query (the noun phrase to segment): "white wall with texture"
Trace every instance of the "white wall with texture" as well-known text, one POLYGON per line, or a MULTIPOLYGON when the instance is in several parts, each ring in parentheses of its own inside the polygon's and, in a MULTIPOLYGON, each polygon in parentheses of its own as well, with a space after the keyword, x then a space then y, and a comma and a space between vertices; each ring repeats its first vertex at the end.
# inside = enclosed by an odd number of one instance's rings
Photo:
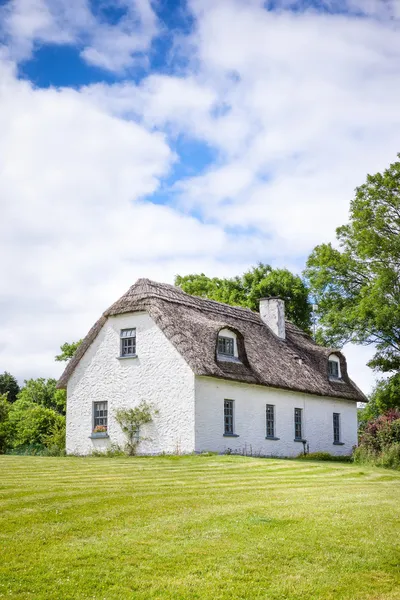
POLYGON ((131 313, 109 317, 96 339, 85 354, 68 382, 67 393, 67 436, 66 445, 68 453, 89 454, 95 449, 105 450, 112 442, 124 446, 125 439, 114 417, 116 409, 134 407, 142 400, 152 403, 159 412, 151 423, 143 427, 142 434, 149 439, 140 443, 139 453, 190 452, 194 450, 194 375, 185 361, 147 313, 131 313), (108 438, 91 439, 93 419, 93 405, 94 401, 108 401, 108 438), (136 328, 136 346, 137 358, 120 358, 120 329, 136 328))

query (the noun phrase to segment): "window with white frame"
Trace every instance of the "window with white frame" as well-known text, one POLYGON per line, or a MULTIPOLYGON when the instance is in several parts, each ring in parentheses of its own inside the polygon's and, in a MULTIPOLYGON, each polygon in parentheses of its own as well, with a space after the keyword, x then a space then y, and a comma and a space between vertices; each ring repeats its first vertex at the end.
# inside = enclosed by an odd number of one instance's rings
POLYGON ((121 344, 120 349, 120 356, 125 357, 136 356, 136 329, 122 329, 120 333, 121 344))
POLYGON ((229 399, 224 399, 224 435, 234 435, 234 401, 229 399))
POLYGON ((294 422, 295 436, 295 440, 302 440, 303 436, 302 409, 300 408, 295 408, 294 411, 294 422))
POLYGON ((271 438, 275 437, 275 407, 276 406, 267 404, 266 407, 266 437, 270 437, 271 438))
POLYGON ((340 361, 338 356, 334 355, 330 355, 328 361, 328 369, 329 377, 333 379, 340 379, 341 377, 340 361))
POLYGON ((340 413, 333 413, 333 439, 334 443, 340 443, 341 439, 340 424, 340 413))
POLYGON ((93 402, 93 431, 96 433, 106 433, 108 424, 108 402, 106 401, 93 402))

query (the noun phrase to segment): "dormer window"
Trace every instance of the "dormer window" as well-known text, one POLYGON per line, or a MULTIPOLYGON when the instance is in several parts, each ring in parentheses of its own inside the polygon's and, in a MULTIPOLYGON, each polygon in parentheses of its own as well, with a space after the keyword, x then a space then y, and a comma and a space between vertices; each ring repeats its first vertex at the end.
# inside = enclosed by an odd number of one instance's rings
POLYGON ((341 375, 340 362, 339 358, 335 355, 330 355, 328 361, 328 370, 329 378, 334 379, 341 379, 341 375))
POLYGON ((237 338, 237 333, 227 328, 225 328, 220 330, 218 335, 216 352, 218 360, 239 361, 238 347, 237 338))
POLYGON ((218 354, 219 354, 227 356, 234 357, 234 339, 229 337, 219 336, 218 339, 218 354))

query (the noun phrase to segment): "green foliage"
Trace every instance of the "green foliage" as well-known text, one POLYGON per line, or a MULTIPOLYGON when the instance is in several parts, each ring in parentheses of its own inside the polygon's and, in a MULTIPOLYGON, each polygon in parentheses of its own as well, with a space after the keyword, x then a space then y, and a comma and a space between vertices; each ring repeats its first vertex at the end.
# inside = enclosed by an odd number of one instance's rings
POLYGON ((12 403, 16 401, 20 388, 16 379, 16 378, 7 372, 2 373, 4 374, 0 374, 0 396, 6 394, 7 394, 7 398, 8 402, 12 403))
POLYGON ((260 263, 242 275, 231 278, 210 278, 203 274, 193 274, 185 276, 176 275, 175 284, 187 293, 234 305, 247 307, 258 312, 260 298, 271 296, 279 296, 285 299, 286 317, 296 325, 309 333, 311 326, 311 306, 308 299, 308 290, 303 280, 286 269, 274 269, 268 265, 260 263))
POLYGON ((390 468, 400 468, 400 411, 393 409, 386 413, 370 420, 362 426, 359 446, 354 453, 354 461, 360 463, 367 463, 390 468))
POLYGON ((327 452, 323 452, 319 451, 320 452, 314 452, 306 454, 302 453, 297 456, 297 458, 302 460, 321 461, 346 462, 352 462, 352 456, 339 456, 333 455, 327 452))
POLYGON ((126 452, 117 444, 112 444, 104 450, 100 450, 94 449, 92 451, 91 456, 99 458, 117 458, 126 456, 126 452))
POLYGON ((351 203, 350 220, 348 224, 337 229, 338 249, 329 244, 317 246, 308 259, 305 274, 318 306, 319 327, 318 338, 334 346, 339 346, 348 341, 360 344, 376 344, 376 352, 370 366, 384 372, 400 370, 400 282, 399 277, 400 255, 400 162, 395 162, 381 174, 368 175, 365 183, 356 189, 356 195, 351 203))
POLYGON ((118 409, 115 414, 115 419, 120 426, 127 439, 127 443, 125 448, 126 452, 129 456, 133 456, 137 453, 137 448, 140 442, 146 439, 140 435, 140 428, 144 425, 150 423, 153 419, 153 414, 159 413, 152 406, 144 401, 141 401, 139 405, 132 409, 118 409))
POLYGON ((386 468, 400 470, 400 443, 397 442, 383 449, 381 452, 377 453, 370 448, 363 446, 356 448, 353 455, 353 459, 355 463, 362 464, 373 465, 386 468))
POLYGON ((80 341, 70 343, 66 342, 60 347, 61 351, 60 355, 56 355, 55 360, 58 361, 67 361, 71 359, 75 352, 82 342, 82 340, 78 340, 80 341))
POLYGON ((371 394, 369 398, 369 401, 364 408, 360 411, 359 418, 362 429, 368 421, 391 410, 400 410, 400 373, 397 373, 390 378, 380 380, 371 394))
POLYGON ((35 379, 26 380, 24 385, 17 398, 28 402, 32 402, 39 405, 56 411, 63 415, 65 414, 66 406, 66 391, 63 389, 56 389, 57 380, 51 378, 47 379, 39 378, 35 379))
POLYGON ((43 437, 43 443, 51 455, 65 454, 66 431, 66 424, 65 417, 61 419, 57 419, 51 427, 47 434, 43 437))
POLYGON ((8 422, 8 417, 10 409, 10 405, 7 394, 1 394, 0 397, 0 454, 5 453, 10 442, 10 430, 8 422))
POLYGON ((12 447, 17 448, 30 445, 38 445, 46 447, 46 443, 50 433, 56 428, 60 430, 65 422, 65 417, 52 409, 41 405, 34 402, 25 397, 20 397, 10 408, 8 416, 8 429, 12 447))

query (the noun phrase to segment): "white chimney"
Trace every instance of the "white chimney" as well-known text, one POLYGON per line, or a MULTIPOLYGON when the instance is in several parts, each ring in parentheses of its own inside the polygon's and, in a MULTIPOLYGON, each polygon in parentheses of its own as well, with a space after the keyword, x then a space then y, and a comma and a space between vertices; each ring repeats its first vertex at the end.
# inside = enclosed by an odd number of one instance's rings
POLYGON ((285 329, 285 307, 284 300, 278 297, 269 297, 260 299, 259 304, 259 310, 261 319, 273 332, 277 336, 282 339, 286 338, 285 329))

